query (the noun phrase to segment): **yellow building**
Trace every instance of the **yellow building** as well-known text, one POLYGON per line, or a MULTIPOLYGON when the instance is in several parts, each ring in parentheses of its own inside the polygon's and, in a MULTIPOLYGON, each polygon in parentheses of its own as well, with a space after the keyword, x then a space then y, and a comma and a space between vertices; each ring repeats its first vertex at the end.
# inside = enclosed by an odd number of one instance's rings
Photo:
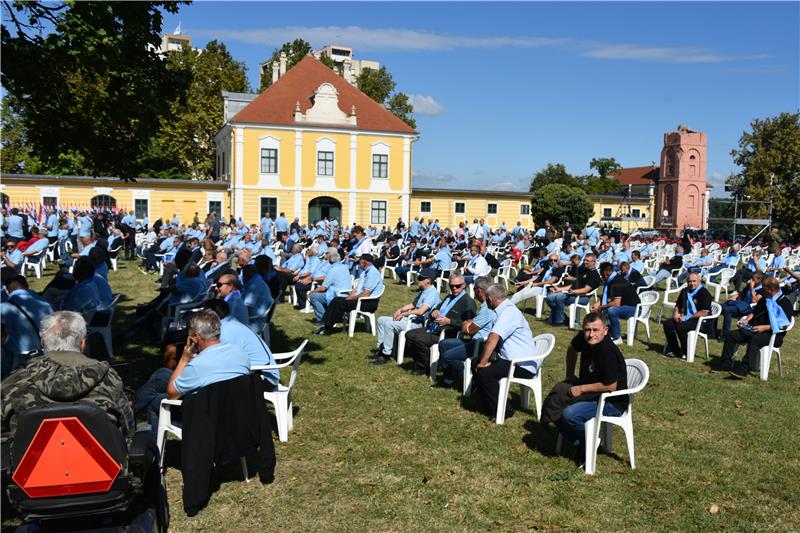
POLYGON ((408 220, 411 190, 411 147, 417 136, 416 131, 313 57, 306 57, 263 92, 236 112, 222 127, 215 137, 217 152, 217 179, 229 182, 230 213, 247 221, 258 221, 265 212, 275 216, 283 211, 289 219, 312 222, 326 215, 347 224, 354 220, 364 224, 390 224, 399 217, 408 220))
POLYGON ((420 187, 412 187, 410 218, 417 216, 427 219, 439 220, 442 227, 456 228, 463 221, 467 226, 475 219, 483 219, 492 227, 498 227, 501 223, 510 229, 520 223, 523 228, 534 227, 531 212, 531 199, 530 194, 523 192, 436 189, 420 187))

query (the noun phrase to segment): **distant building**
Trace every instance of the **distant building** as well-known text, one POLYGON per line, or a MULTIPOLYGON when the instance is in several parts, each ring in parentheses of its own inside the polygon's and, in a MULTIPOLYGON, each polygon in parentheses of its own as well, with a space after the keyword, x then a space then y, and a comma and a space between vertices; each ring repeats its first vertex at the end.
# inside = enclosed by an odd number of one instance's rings
MULTIPOLYGON (((368 68, 376 70, 380 68, 379 62, 371 60, 361 60, 353 58, 353 49, 349 47, 334 45, 327 45, 319 50, 311 52, 314 58, 320 59, 323 54, 327 54, 333 61, 335 65, 337 73, 352 85, 356 85, 356 81, 363 69, 368 68)), ((277 60, 268 59, 260 64, 260 79, 270 78, 273 84, 286 73, 287 67, 287 58, 285 53, 281 53, 277 60)))
POLYGON ((192 48, 192 39, 190 36, 182 34, 181 25, 179 24, 172 34, 167 34, 163 35, 161 45, 156 50, 157 53, 163 56, 168 53, 181 50, 184 47, 191 48, 197 52, 202 54, 203 49, 192 48))

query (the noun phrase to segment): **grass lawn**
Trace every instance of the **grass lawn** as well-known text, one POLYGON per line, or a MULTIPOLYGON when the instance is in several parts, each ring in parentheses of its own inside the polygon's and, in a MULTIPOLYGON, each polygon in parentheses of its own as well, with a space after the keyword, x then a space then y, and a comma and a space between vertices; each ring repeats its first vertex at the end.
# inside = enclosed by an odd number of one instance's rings
MULTIPOLYGON (((622 431, 615 430, 615 456, 600 455, 595 477, 586 476, 565 457, 555 456, 556 431, 539 425, 533 412, 519 411, 501 427, 480 414, 456 392, 431 388, 428 377, 412 375, 408 366, 369 366, 366 359, 376 340, 360 325, 353 339, 345 333, 315 338, 309 315, 298 314, 287 305, 279 307, 273 321, 273 351, 287 351, 310 338, 295 390, 295 428, 286 444, 275 443, 278 462, 275 482, 268 486, 237 481, 223 483, 205 510, 191 520, 184 515, 181 500, 181 474, 174 459, 167 475, 173 531, 541 531, 800 531, 800 354, 800 336, 793 330, 783 348, 784 377, 778 378, 776 367, 767 383, 753 376, 743 382, 727 380, 724 374, 712 373, 701 354, 692 365, 660 356, 664 333, 652 322, 653 346, 637 340, 632 347, 622 346, 625 357, 642 359, 650 366, 650 383, 636 398, 634 417, 637 469, 630 470, 622 431)), ((143 276, 131 262, 120 261, 120 271, 109 274, 113 290, 126 294, 115 320, 115 338, 126 329, 136 305, 155 296, 154 276, 143 276)), ((136 386, 162 363, 154 347, 133 344, 117 352, 117 358, 135 361, 136 386)), ((544 392, 564 376, 565 349, 574 331, 556 329, 557 346, 543 365, 544 392)), ((387 314, 413 297, 410 290, 389 280, 378 313, 387 314)), ((534 335, 552 330, 545 323, 528 314, 534 335)), ((723 344, 711 340, 711 356, 719 356, 723 344)), ((518 409, 518 391, 515 387, 509 404, 518 409)), ((33 285, 43 289, 46 277, 33 285)))

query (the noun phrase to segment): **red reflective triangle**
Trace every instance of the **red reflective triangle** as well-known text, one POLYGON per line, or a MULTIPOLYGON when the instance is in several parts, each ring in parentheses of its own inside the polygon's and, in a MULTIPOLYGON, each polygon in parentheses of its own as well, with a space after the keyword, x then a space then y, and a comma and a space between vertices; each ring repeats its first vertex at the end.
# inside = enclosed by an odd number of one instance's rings
POLYGON ((38 498, 104 492, 108 490, 122 468, 97 441, 76 417, 43 420, 12 478, 17 485, 31 498, 38 498))

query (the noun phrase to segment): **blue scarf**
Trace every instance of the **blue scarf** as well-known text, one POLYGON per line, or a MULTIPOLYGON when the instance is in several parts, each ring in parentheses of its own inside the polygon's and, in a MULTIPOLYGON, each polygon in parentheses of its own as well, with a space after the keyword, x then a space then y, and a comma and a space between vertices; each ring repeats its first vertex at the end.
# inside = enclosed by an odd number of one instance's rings
POLYGON ((777 302, 783 295, 782 291, 778 291, 774 296, 766 300, 766 304, 770 325, 773 333, 779 333, 790 324, 790 322, 786 314, 781 306, 777 302))
MULTIPOLYGON (((452 295, 447 298, 447 302, 440 306, 439 311, 439 316, 446 316, 447 314, 458 301, 463 297, 467 290, 463 290, 457 297, 453 298, 452 299, 452 295)), ((428 327, 427 331, 430 333, 436 331, 439 326, 434 322, 428 327)))
POLYGON ((608 289, 610 284, 617 274, 616 272, 612 272, 612 273, 606 281, 605 285, 604 286, 602 297, 602 305, 606 305, 608 300, 608 289))
MULTIPOLYGON (((746 302, 749 304, 753 303, 752 302, 752 294, 749 288, 750 287, 746 288, 746 296, 744 300, 746 302)), ((762 285, 758 285, 754 287, 752 292, 756 292, 762 288, 762 285)))
POLYGON ((686 291, 686 301, 687 311, 684 317, 685 321, 690 319, 697 311, 696 305, 693 300, 694 296, 704 287, 701 283, 694 291, 690 292, 686 291))

